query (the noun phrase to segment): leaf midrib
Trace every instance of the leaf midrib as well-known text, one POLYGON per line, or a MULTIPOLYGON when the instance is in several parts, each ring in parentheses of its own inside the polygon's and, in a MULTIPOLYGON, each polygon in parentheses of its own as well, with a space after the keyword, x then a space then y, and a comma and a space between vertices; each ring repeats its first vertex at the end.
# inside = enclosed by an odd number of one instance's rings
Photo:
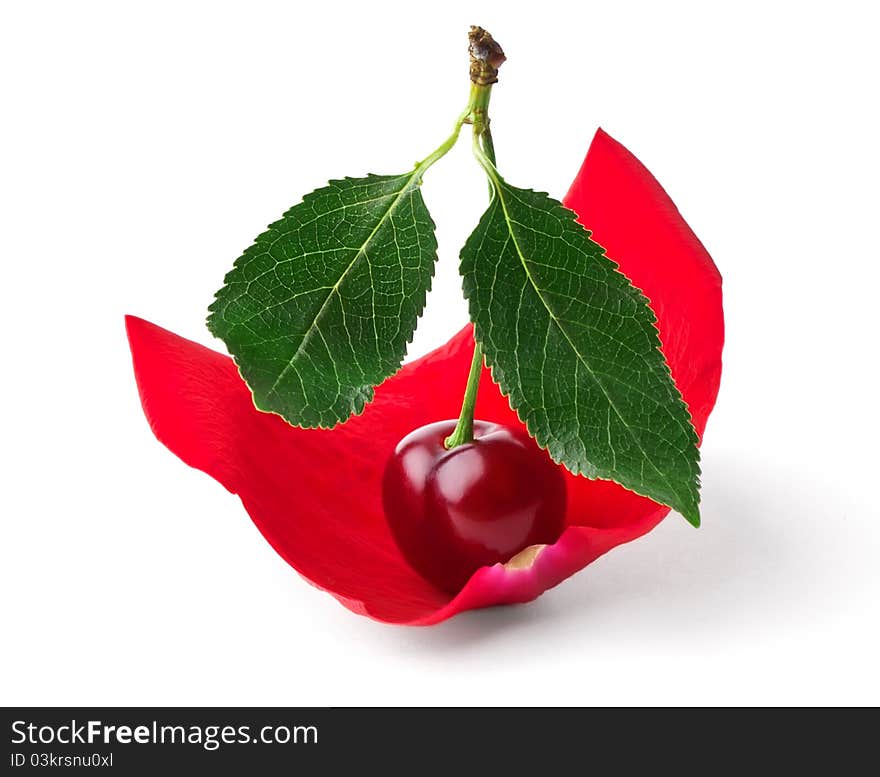
POLYGON ((579 361, 600 389, 622 424, 641 452, 643 457, 664 481, 673 493, 681 499, 681 495, 668 478, 653 462, 642 445, 640 440, 634 433, 621 414, 604 385, 587 362, 555 315, 536 284, 528 266, 527 261, 517 239, 513 226, 515 222, 510 216, 503 192, 504 188, 502 181, 497 181, 495 188, 504 216, 512 242, 527 278, 550 318, 562 334, 579 361))
MULTIPOLYGON (((346 277, 361 257, 365 255, 367 247, 401 201, 419 175, 419 169, 415 168, 377 224, 356 252, 354 257, 335 283, 329 289, 327 296, 303 335, 302 340, 291 358, 267 392, 267 396, 274 393, 278 386, 307 346, 317 328, 317 324, 324 314, 332 297, 338 293, 339 288, 346 277)), ((374 198, 370 201, 375 201, 382 198, 374 198)))

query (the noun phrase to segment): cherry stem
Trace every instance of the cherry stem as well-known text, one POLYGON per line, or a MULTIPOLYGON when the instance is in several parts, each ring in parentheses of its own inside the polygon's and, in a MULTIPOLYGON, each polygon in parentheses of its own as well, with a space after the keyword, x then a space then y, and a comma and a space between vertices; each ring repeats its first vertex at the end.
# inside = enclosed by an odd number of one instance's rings
MULTIPOLYGON (((474 144, 481 144, 483 153, 491 162, 493 167, 496 163, 494 145, 489 127, 488 107, 493 83, 497 82, 498 68, 505 58, 501 48, 486 31, 472 26, 470 34, 471 77, 472 83, 469 102, 465 114, 473 127, 474 144)), ((453 432, 444 442, 447 449, 472 442, 475 408, 483 365, 483 353, 475 338, 473 355, 458 422, 453 432)), ((490 180, 490 201, 493 195, 493 188, 490 180)))
POLYGON ((460 415, 456 426, 453 432, 445 441, 445 447, 449 449, 473 441, 473 435, 474 413, 483 364, 483 355, 479 345, 475 340, 473 356, 466 386, 460 415))

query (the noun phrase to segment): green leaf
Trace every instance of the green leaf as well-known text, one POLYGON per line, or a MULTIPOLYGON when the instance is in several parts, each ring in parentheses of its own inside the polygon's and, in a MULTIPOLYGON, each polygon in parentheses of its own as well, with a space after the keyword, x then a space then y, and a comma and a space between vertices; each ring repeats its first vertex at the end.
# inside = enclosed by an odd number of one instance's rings
POLYGON ((361 411, 373 396, 373 387, 399 369, 429 291, 437 250, 434 226, 419 189, 422 168, 407 174, 331 181, 327 187, 312 192, 269 227, 237 261, 209 310, 208 329, 225 341, 260 410, 277 413, 293 424, 305 427, 330 427, 361 411))
POLYGON ((461 271, 476 335, 497 383, 540 446, 575 474, 611 480, 677 510, 695 525, 699 525, 699 456, 696 433, 661 351, 655 316, 642 293, 636 289, 575 220, 575 214, 543 193, 514 188, 487 167, 495 189, 492 202, 461 252, 461 271))

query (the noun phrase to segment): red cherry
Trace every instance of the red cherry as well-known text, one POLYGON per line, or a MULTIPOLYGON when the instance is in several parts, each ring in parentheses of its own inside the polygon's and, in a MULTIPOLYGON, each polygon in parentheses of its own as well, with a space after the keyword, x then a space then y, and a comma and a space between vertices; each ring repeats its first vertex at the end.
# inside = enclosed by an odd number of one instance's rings
POLYGON ((432 583, 447 591, 458 592, 479 567, 507 561, 530 545, 555 543, 564 529, 566 499, 565 482, 561 471, 525 432, 483 421, 474 421, 474 441, 448 450, 443 443, 457 425, 453 419, 422 426, 401 439, 386 466, 383 484, 383 507, 394 538, 410 565, 432 583))

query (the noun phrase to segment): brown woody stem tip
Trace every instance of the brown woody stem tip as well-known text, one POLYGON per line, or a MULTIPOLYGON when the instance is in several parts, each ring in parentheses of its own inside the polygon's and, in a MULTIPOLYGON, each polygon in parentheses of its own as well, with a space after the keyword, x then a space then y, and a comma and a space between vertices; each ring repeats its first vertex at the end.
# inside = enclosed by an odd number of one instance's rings
POLYGON ((469 34, 470 78, 473 83, 482 86, 487 86, 498 82, 498 68, 506 59, 504 52, 500 46, 487 31, 478 26, 471 26, 469 34))

